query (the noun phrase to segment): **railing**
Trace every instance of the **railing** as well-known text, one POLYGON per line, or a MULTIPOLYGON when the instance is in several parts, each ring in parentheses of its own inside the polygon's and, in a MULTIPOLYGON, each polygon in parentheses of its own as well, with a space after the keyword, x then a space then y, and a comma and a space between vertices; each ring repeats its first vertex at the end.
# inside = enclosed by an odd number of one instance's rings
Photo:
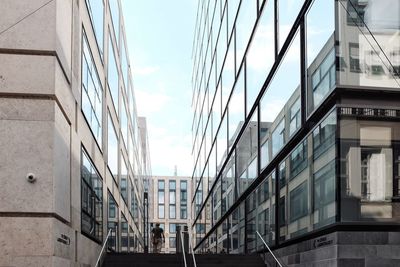
POLYGON ((181 242, 183 257, 184 261, 184 265, 185 267, 189 266, 187 264, 184 241, 183 234, 184 233, 186 233, 187 234, 189 238, 188 243, 189 243, 188 252, 190 254, 192 254, 192 258, 194 266, 195 267, 197 267, 197 264, 195 258, 193 247, 191 241, 191 235, 189 231, 188 231, 183 230, 179 232, 180 236, 180 238, 179 238, 181 242))
POLYGON ((179 238, 181 242, 183 256, 184 262, 184 266, 187 267, 187 263, 186 259, 185 250, 184 242, 182 236, 183 238, 182 232, 180 232, 180 238, 179 238))
POLYGON ((100 253, 100 254, 96 262, 95 267, 98 267, 101 262, 102 256, 104 252, 104 250, 108 242, 108 240, 111 234, 112 230, 111 228, 110 230, 109 230, 103 245, 101 250, 100 253))
POLYGON ((282 265, 278 260, 277 258, 271 250, 267 244, 258 231, 256 231, 257 234, 264 244, 275 260, 280 267, 282 267, 282 265))

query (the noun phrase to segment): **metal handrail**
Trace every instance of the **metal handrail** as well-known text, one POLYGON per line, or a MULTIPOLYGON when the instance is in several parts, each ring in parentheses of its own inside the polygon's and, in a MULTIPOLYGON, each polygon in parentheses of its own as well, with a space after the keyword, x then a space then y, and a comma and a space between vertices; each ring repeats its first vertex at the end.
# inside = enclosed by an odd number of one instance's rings
POLYGON ((266 247, 273 257, 280 267, 282 267, 281 263, 279 262, 277 258, 271 250, 267 244, 258 231, 256 231, 257 234, 260 238, 266 247))
POLYGON ((101 250, 100 253, 100 254, 96 262, 95 267, 98 267, 105 248, 107 243, 112 231, 112 229, 109 230, 103 245, 101 250))
POLYGON ((183 231, 182 231, 179 233, 180 237, 179 239, 181 240, 181 244, 183 253, 184 263, 185 267, 187 267, 186 257, 185 253, 185 249, 183 241, 182 234, 183 231))
POLYGON ((195 267, 197 267, 197 263, 196 262, 193 248, 191 240, 191 233, 188 231, 181 231, 187 233, 188 233, 189 239, 189 253, 193 254, 192 255, 194 266, 195 267))

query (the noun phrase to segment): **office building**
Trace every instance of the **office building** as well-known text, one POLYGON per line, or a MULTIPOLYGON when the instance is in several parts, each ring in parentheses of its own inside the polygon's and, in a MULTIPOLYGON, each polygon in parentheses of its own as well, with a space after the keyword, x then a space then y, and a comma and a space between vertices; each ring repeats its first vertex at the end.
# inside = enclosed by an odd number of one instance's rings
POLYGON ((399 202, 400 134, 400 2, 396 0, 317 0, 293 1, 289 0, 231 1, 204 0, 198 4, 193 50, 192 105, 194 113, 192 126, 194 166, 192 179, 199 185, 191 206, 201 205, 195 212, 193 228, 211 218, 211 223, 202 238, 195 243, 197 252, 264 253, 266 262, 274 263, 257 232, 286 266, 349 266, 400 266, 399 202))
MULTIPOLYGON (((183 229, 184 226, 189 226, 191 222, 191 208, 190 203, 192 199, 192 191, 193 193, 192 183, 190 177, 180 176, 175 175, 173 176, 154 176, 149 179, 149 213, 150 233, 155 224, 159 223, 161 228, 164 230, 165 240, 161 250, 162 253, 176 253, 176 231, 178 225, 183 229)), ((154 250, 150 241, 149 247, 150 251, 154 250)))
POLYGON ((146 244, 144 238, 146 210, 144 206, 145 181, 151 172, 145 122, 137 117, 124 20, 120 0, 80 0, 76 1, 56 0, 49 1, 37 0, 3 0, 0 6, 0 127, 0 183, 0 266, 94 266, 110 229, 109 249, 116 251, 144 251, 146 244))

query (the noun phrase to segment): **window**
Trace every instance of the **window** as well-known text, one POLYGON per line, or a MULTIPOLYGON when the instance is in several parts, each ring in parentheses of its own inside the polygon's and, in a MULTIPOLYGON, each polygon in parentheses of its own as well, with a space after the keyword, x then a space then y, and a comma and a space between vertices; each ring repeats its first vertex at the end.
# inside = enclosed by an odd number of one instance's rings
POLYGON ((176 219, 176 205, 171 205, 170 203, 169 208, 169 218, 172 219, 176 219))
POLYGON ((264 169, 266 167, 270 160, 269 157, 269 141, 268 139, 262 144, 261 149, 261 169, 264 169))
POLYGON ((103 0, 86 0, 86 3, 91 21, 95 35, 101 58, 102 56, 103 58, 103 43, 104 21, 104 5, 103 0))
POLYGON ((130 207, 130 212, 133 217, 136 217, 134 213, 135 213, 135 204, 136 206, 135 199, 135 192, 131 179, 127 179, 129 180, 130 190, 131 194, 130 192, 130 202, 131 200, 130 207))
POLYGON ((158 218, 163 219, 165 218, 165 194, 165 184, 164 180, 158 180, 158 218))
POLYGON ((335 77, 334 73, 335 65, 335 51, 336 50, 332 49, 315 72, 312 74, 311 81, 313 92, 313 101, 314 107, 318 106, 327 95, 333 87, 335 83, 335 77))
POLYGON ((164 219, 165 217, 165 213, 164 204, 158 204, 158 215, 159 219, 164 219))
POLYGON ((123 252, 127 252, 129 248, 129 238, 128 227, 128 223, 126 217, 121 212, 121 251, 123 252))
POLYGON ((128 63, 127 55, 126 51, 125 44, 124 40, 122 40, 121 45, 121 69, 123 77, 123 79, 125 87, 125 92, 127 92, 128 88, 129 73, 128 68, 129 68, 128 63))
POLYGON ((103 236, 102 224, 103 210, 103 183, 99 175, 92 162, 84 150, 82 148, 81 157, 81 207, 82 205, 81 216, 82 216, 81 223, 82 232, 87 235, 101 241, 103 236))
POLYGON ((181 206, 180 213, 180 218, 183 219, 187 219, 187 206, 181 206))
POLYGON ((302 143, 298 145, 290 155, 290 178, 293 179, 297 175, 303 171, 308 165, 307 154, 307 145, 308 143, 306 138, 302 143))
POLYGON ((359 73, 361 72, 360 63, 359 47, 359 43, 349 43, 349 58, 350 68, 350 72, 354 72, 359 73))
POLYGON ((286 163, 284 160, 279 166, 279 188, 281 188, 285 186, 287 181, 286 180, 286 163))
POLYGON ((205 234, 205 224, 203 223, 197 223, 195 226, 196 230, 196 234, 205 234))
POLYGON ((124 97, 122 97, 121 100, 121 106, 120 123, 121 131, 122 135, 121 135, 124 142, 125 148, 129 149, 127 147, 127 146, 129 130, 128 125, 128 115, 124 99, 124 97))
POLYGON ((170 180, 169 183, 169 218, 171 219, 175 219, 176 217, 176 181, 174 180, 170 180))
POLYGON ((335 207, 335 163, 336 162, 332 161, 326 165, 316 172, 315 171, 314 178, 314 225, 317 227, 321 227, 335 221, 335 214, 336 216, 335 207))
POLYGON ((165 204, 165 195, 164 191, 158 191, 158 203, 161 204, 165 204))
POLYGON ((169 248, 176 248, 176 238, 174 237, 169 237, 169 248))
POLYGON ((116 111, 118 115, 119 87, 119 82, 118 70, 117 66, 115 53, 113 45, 111 39, 111 37, 109 37, 108 54, 108 70, 107 77, 108 85, 111 95, 112 100, 116 111))
POLYGON ((108 194, 108 215, 107 232, 111 229, 111 233, 109 239, 108 248, 114 251, 117 251, 119 246, 118 238, 119 234, 118 229, 118 208, 114 198, 113 197, 109 191, 108 194))
POLYGON ((262 204, 265 201, 269 199, 269 178, 267 178, 258 188, 258 192, 257 190, 258 196, 258 205, 262 204))
POLYGON ((103 95, 103 91, 94 61, 91 52, 87 39, 85 32, 83 30, 82 46, 83 44, 82 53, 82 87, 81 91, 82 95, 82 100, 81 107, 85 118, 90 127, 91 131, 95 138, 97 143, 101 148, 102 144, 102 120, 103 116, 102 109, 103 95))
POLYGON ((121 195, 126 204, 128 205, 128 173, 125 160, 123 156, 121 158, 121 168, 120 185, 120 189, 121 195))
POLYGON ((180 218, 183 219, 187 219, 187 181, 180 181, 180 218))
POLYGON ((289 135, 292 136, 300 126, 301 122, 301 114, 300 110, 301 106, 300 98, 298 98, 291 107, 290 110, 290 120, 289 135))
POLYGON ((118 175, 118 141, 117 136, 114 125, 111 118, 110 113, 108 116, 108 145, 107 158, 108 166, 115 180, 117 181, 118 175))
POLYGON ((307 182, 303 182, 303 183, 294 189, 290 192, 290 221, 293 222, 307 215, 308 213, 308 186, 307 182))
POLYGON ((314 156, 314 160, 316 159, 326 151, 335 143, 336 121, 336 113, 332 112, 321 124, 317 126, 315 130, 313 132, 313 144, 314 156))
POLYGON ((275 155, 279 152, 285 143, 285 121, 286 120, 282 119, 274 130, 272 134, 272 154, 275 155))
POLYGON ((159 180, 158 183, 158 189, 160 190, 164 190, 165 188, 165 184, 163 180, 159 180))
POLYGON ((176 226, 178 226, 174 223, 170 223, 169 226, 169 233, 172 234, 176 233, 176 226))
POLYGON ((278 213, 279 211, 278 219, 278 223, 279 227, 285 226, 286 222, 286 215, 285 211, 286 211, 285 207, 286 203, 285 198, 284 196, 279 199, 279 208, 278 213))
POLYGON ((119 36, 119 25, 120 21, 119 14, 119 7, 118 0, 109 0, 109 7, 110 7, 112 23, 114 28, 115 36, 118 44, 119 36))

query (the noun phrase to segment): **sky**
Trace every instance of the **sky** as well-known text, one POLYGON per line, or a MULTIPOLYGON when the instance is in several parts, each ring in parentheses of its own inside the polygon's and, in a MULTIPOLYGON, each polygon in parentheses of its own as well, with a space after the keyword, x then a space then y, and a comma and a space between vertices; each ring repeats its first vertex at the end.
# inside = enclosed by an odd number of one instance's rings
POLYGON ((152 175, 174 175, 175 164, 177 168, 177 175, 191 176, 193 169, 193 162, 191 152, 192 143, 191 126, 193 114, 191 106, 192 88, 191 84, 192 66, 192 47, 197 8, 197 0, 121 0, 131 68, 138 115, 146 117, 152 170, 152 175))

